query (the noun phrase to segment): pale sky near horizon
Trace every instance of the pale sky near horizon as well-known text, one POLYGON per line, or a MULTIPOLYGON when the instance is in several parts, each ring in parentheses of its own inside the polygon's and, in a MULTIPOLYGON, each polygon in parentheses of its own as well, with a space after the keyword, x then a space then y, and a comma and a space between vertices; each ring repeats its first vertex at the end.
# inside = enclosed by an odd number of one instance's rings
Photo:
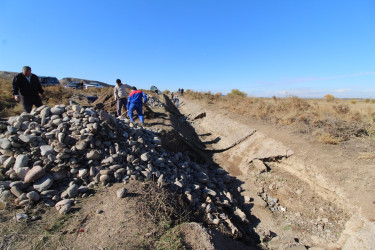
POLYGON ((174 91, 181 87, 195 90, 227 93, 234 89, 244 91, 250 96, 276 96, 295 95, 301 97, 322 97, 326 94, 343 97, 375 98, 375 1, 284 1, 280 1, 167 0, 117 0, 98 1, 94 0, 64 1, 42 0, 0 0, 0 70, 20 72, 23 65, 30 65, 35 74, 59 77, 73 77, 102 81, 113 85, 118 77, 127 84, 147 89, 154 84, 162 90, 168 89, 174 91))

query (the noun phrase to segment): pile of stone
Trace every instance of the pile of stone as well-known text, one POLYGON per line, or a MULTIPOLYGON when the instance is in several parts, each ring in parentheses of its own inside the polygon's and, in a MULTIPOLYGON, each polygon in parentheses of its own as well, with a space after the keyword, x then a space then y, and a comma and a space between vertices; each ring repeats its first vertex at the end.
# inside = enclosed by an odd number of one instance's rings
POLYGON ((162 102, 156 97, 149 95, 147 95, 147 100, 148 98, 147 103, 148 105, 154 108, 159 108, 164 106, 162 102))
MULTIPOLYGON (((38 202, 42 202, 47 206, 54 207, 61 213, 67 213, 75 204, 75 198, 88 196, 96 185, 108 185, 115 182, 121 182, 125 183, 131 180, 156 180, 160 186, 166 185, 183 194, 192 205, 193 209, 204 211, 208 222, 216 225, 223 223, 234 233, 239 231, 232 221, 234 217, 243 222, 247 222, 245 214, 237 207, 235 197, 226 189, 226 184, 232 180, 223 169, 211 169, 208 165, 193 163, 187 155, 180 152, 174 153, 167 152, 162 148, 160 137, 149 128, 135 127, 130 127, 127 118, 117 119, 102 110, 96 110, 92 108, 84 108, 78 105, 59 105, 52 108, 45 106, 34 109, 30 114, 24 113, 19 116, 9 118, 7 123, 0 124, 0 159, 1 171, 4 177, 0 182, 0 199, 8 207, 12 202, 26 210, 38 202)), ((117 195, 123 198, 126 194, 126 190, 121 190, 117 195)))

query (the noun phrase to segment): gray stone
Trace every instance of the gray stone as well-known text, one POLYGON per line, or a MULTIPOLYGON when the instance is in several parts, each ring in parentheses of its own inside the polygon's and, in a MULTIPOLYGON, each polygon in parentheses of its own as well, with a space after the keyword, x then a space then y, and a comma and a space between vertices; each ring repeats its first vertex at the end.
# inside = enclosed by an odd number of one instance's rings
POLYGON ((0 155, 0 165, 1 165, 10 157, 5 155, 0 155))
POLYGON ((23 193, 19 187, 15 186, 13 186, 10 190, 12 194, 14 194, 18 199, 23 193))
POLYGON ((16 160, 14 157, 10 157, 3 163, 3 167, 7 169, 13 166, 16 160))
POLYGON ((40 113, 40 115, 46 117, 50 115, 51 109, 50 107, 45 107, 40 113))
POLYGON ((19 222, 27 220, 29 218, 27 214, 20 213, 16 213, 15 217, 13 218, 18 222, 19 222))
POLYGON ((117 190, 116 194, 118 198, 124 198, 127 194, 127 190, 124 188, 119 188, 121 189, 117 190))
POLYGON ((31 169, 27 167, 20 167, 22 168, 17 168, 15 171, 18 177, 22 179, 26 176, 27 172, 31 169))
POLYGON ((42 157, 43 156, 48 156, 48 155, 53 153, 53 147, 49 145, 44 145, 40 147, 42 157))
POLYGON ((71 198, 76 196, 77 195, 79 186, 76 184, 72 184, 74 185, 70 185, 67 190, 67 193, 70 198, 71 196, 71 198))
POLYGON ((90 160, 97 160, 101 158, 101 154, 96 150, 92 150, 86 154, 86 158, 90 160))
POLYGON ((72 200, 70 199, 66 199, 62 200, 56 203, 55 206, 56 209, 59 210, 64 206, 72 203, 72 200))
POLYGON ((83 178, 89 175, 89 173, 87 169, 80 169, 78 172, 78 176, 76 177, 80 178, 83 178))
POLYGON ((141 160, 145 162, 149 161, 149 157, 150 159, 149 154, 147 151, 145 154, 144 152, 141 156, 141 160))
POLYGON ((53 115, 60 115, 64 112, 64 108, 55 107, 50 110, 53 115))
POLYGON ((26 143, 30 143, 36 141, 37 139, 38 138, 34 135, 27 135, 23 134, 19 136, 19 138, 22 142, 26 143))
POLYGON ((59 211, 60 214, 67 214, 71 209, 71 205, 69 204, 62 206, 59 211))
POLYGON ((53 182, 53 179, 51 175, 49 174, 48 174, 43 177, 39 179, 35 182, 33 186, 35 190, 41 192, 48 189, 48 188, 52 186, 53 182))
POLYGON ((21 154, 17 156, 15 163, 13 168, 15 169, 13 170, 17 170, 19 168, 26 167, 28 164, 28 157, 25 155, 21 154))
POLYGON ((87 142, 84 140, 80 140, 82 141, 78 141, 75 146, 77 150, 81 150, 80 151, 85 149, 87 145, 87 142))
POLYGON ((104 183, 108 181, 109 180, 109 176, 107 175, 101 175, 100 177, 100 181, 104 183))
POLYGON ((37 201, 41 198, 40 197, 38 193, 34 191, 32 191, 26 194, 27 198, 31 199, 29 200, 37 201))
POLYGON ((6 138, 2 138, 4 139, 0 139, 0 147, 3 149, 10 149, 11 145, 11 142, 6 138))

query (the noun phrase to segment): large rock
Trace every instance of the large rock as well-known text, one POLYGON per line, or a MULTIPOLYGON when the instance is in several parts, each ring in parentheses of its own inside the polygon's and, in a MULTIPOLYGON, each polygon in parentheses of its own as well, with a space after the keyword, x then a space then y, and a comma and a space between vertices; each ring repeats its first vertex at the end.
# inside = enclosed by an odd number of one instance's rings
POLYGON ((29 167, 22 167, 15 169, 15 171, 18 177, 22 179, 24 178, 30 169, 29 167))
POLYGON ((90 160, 97 160, 101 158, 102 157, 100 153, 96 150, 92 150, 86 154, 86 158, 90 160))
POLYGON ((3 163, 3 167, 7 169, 13 166, 16 160, 14 157, 10 157, 3 163))
POLYGON ((29 183, 33 182, 41 178, 46 174, 44 169, 40 166, 35 166, 30 170, 28 171, 24 179, 24 182, 29 183))
POLYGON ((25 155, 21 154, 17 156, 15 163, 13 168, 15 169, 13 170, 17 170, 19 168, 26 167, 28 164, 28 157, 25 155))
POLYGON ((9 149, 11 146, 11 142, 6 138, 2 138, 4 139, 0 139, 0 147, 3 149, 9 149))
POLYGON ((60 115, 64 112, 64 108, 56 107, 55 107, 51 109, 51 113, 54 115, 60 115))
POLYGON ((255 159, 253 160, 253 164, 254 166, 256 171, 259 173, 267 172, 267 168, 265 164, 260 160, 259 159, 255 159))
POLYGON ((37 139, 38 138, 34 135, 27 135, 23 134, 19 136, 19 138, 22 142, 26 143, 30 143, 36 141, 37 139))
POLYGON ((40 115, 45 117, 50 115, 51 109, 50 107, 45 107, 40 113, 40 115))
POLYGON ((35 182, 33 186, 35 190, 41 192, 48 189, 48 188, 52 186, 53 182, 53 179, 51 175, 49 174, 48 174, 43 177, 39 179, 35 182))
POLYGON ((124 188, 119 188, 121 189, 117 190, 116 194, 118 198, 124 198, 127 194, 127 190, 124 188))
POLYGON ((43 156, 47 156, 52 153, 53 153, 53 147, 49 145, 44 145, 40 147, 42 157, 43 156))
POLYGON ((84 150, 86 148, 87 144, 88 143, 84 140, 79 141, 77 142, 75 147, 76 147, 77 150, 84 150))

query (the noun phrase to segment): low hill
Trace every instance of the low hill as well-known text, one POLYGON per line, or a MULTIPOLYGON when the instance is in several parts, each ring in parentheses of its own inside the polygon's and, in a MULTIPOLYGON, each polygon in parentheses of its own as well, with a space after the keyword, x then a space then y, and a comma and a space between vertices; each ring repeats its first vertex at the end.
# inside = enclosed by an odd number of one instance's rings
POLYGON ((17 72, 12 72, 4 71, 0 71, 0 79, 4 79, 11 80, 19 73, 17 72))
MULTIPOLYGON (((62 85, 65 85, 71 82, 79 82, 83 81, 86 84, 92 82, 98 83, 106 87, 112 87, 114 86, 103 82, 92 80, 83 79, 70 77, 66 77, 59 80, 62 85)), ((19 72, 0 71, 0 79, 12 80, 14 76, 16 76, 19 72)), ((38 76, 45 76, 45 74, 38 74, 38 76)), ((130 87, 129 85, 128 87, 130 87)))
POLYGON ((79 82, 83 81, 84 85, 85 84, 92 82, 98 83, 102 85, 103 86, 108 87, 112 87, 114 86, 103 82, 92 80, 83 79, 70 77, 65 77, 67 78, 63 78, 59 80, 62 85, 65 85, 70 83, 71 82, 79 82))

